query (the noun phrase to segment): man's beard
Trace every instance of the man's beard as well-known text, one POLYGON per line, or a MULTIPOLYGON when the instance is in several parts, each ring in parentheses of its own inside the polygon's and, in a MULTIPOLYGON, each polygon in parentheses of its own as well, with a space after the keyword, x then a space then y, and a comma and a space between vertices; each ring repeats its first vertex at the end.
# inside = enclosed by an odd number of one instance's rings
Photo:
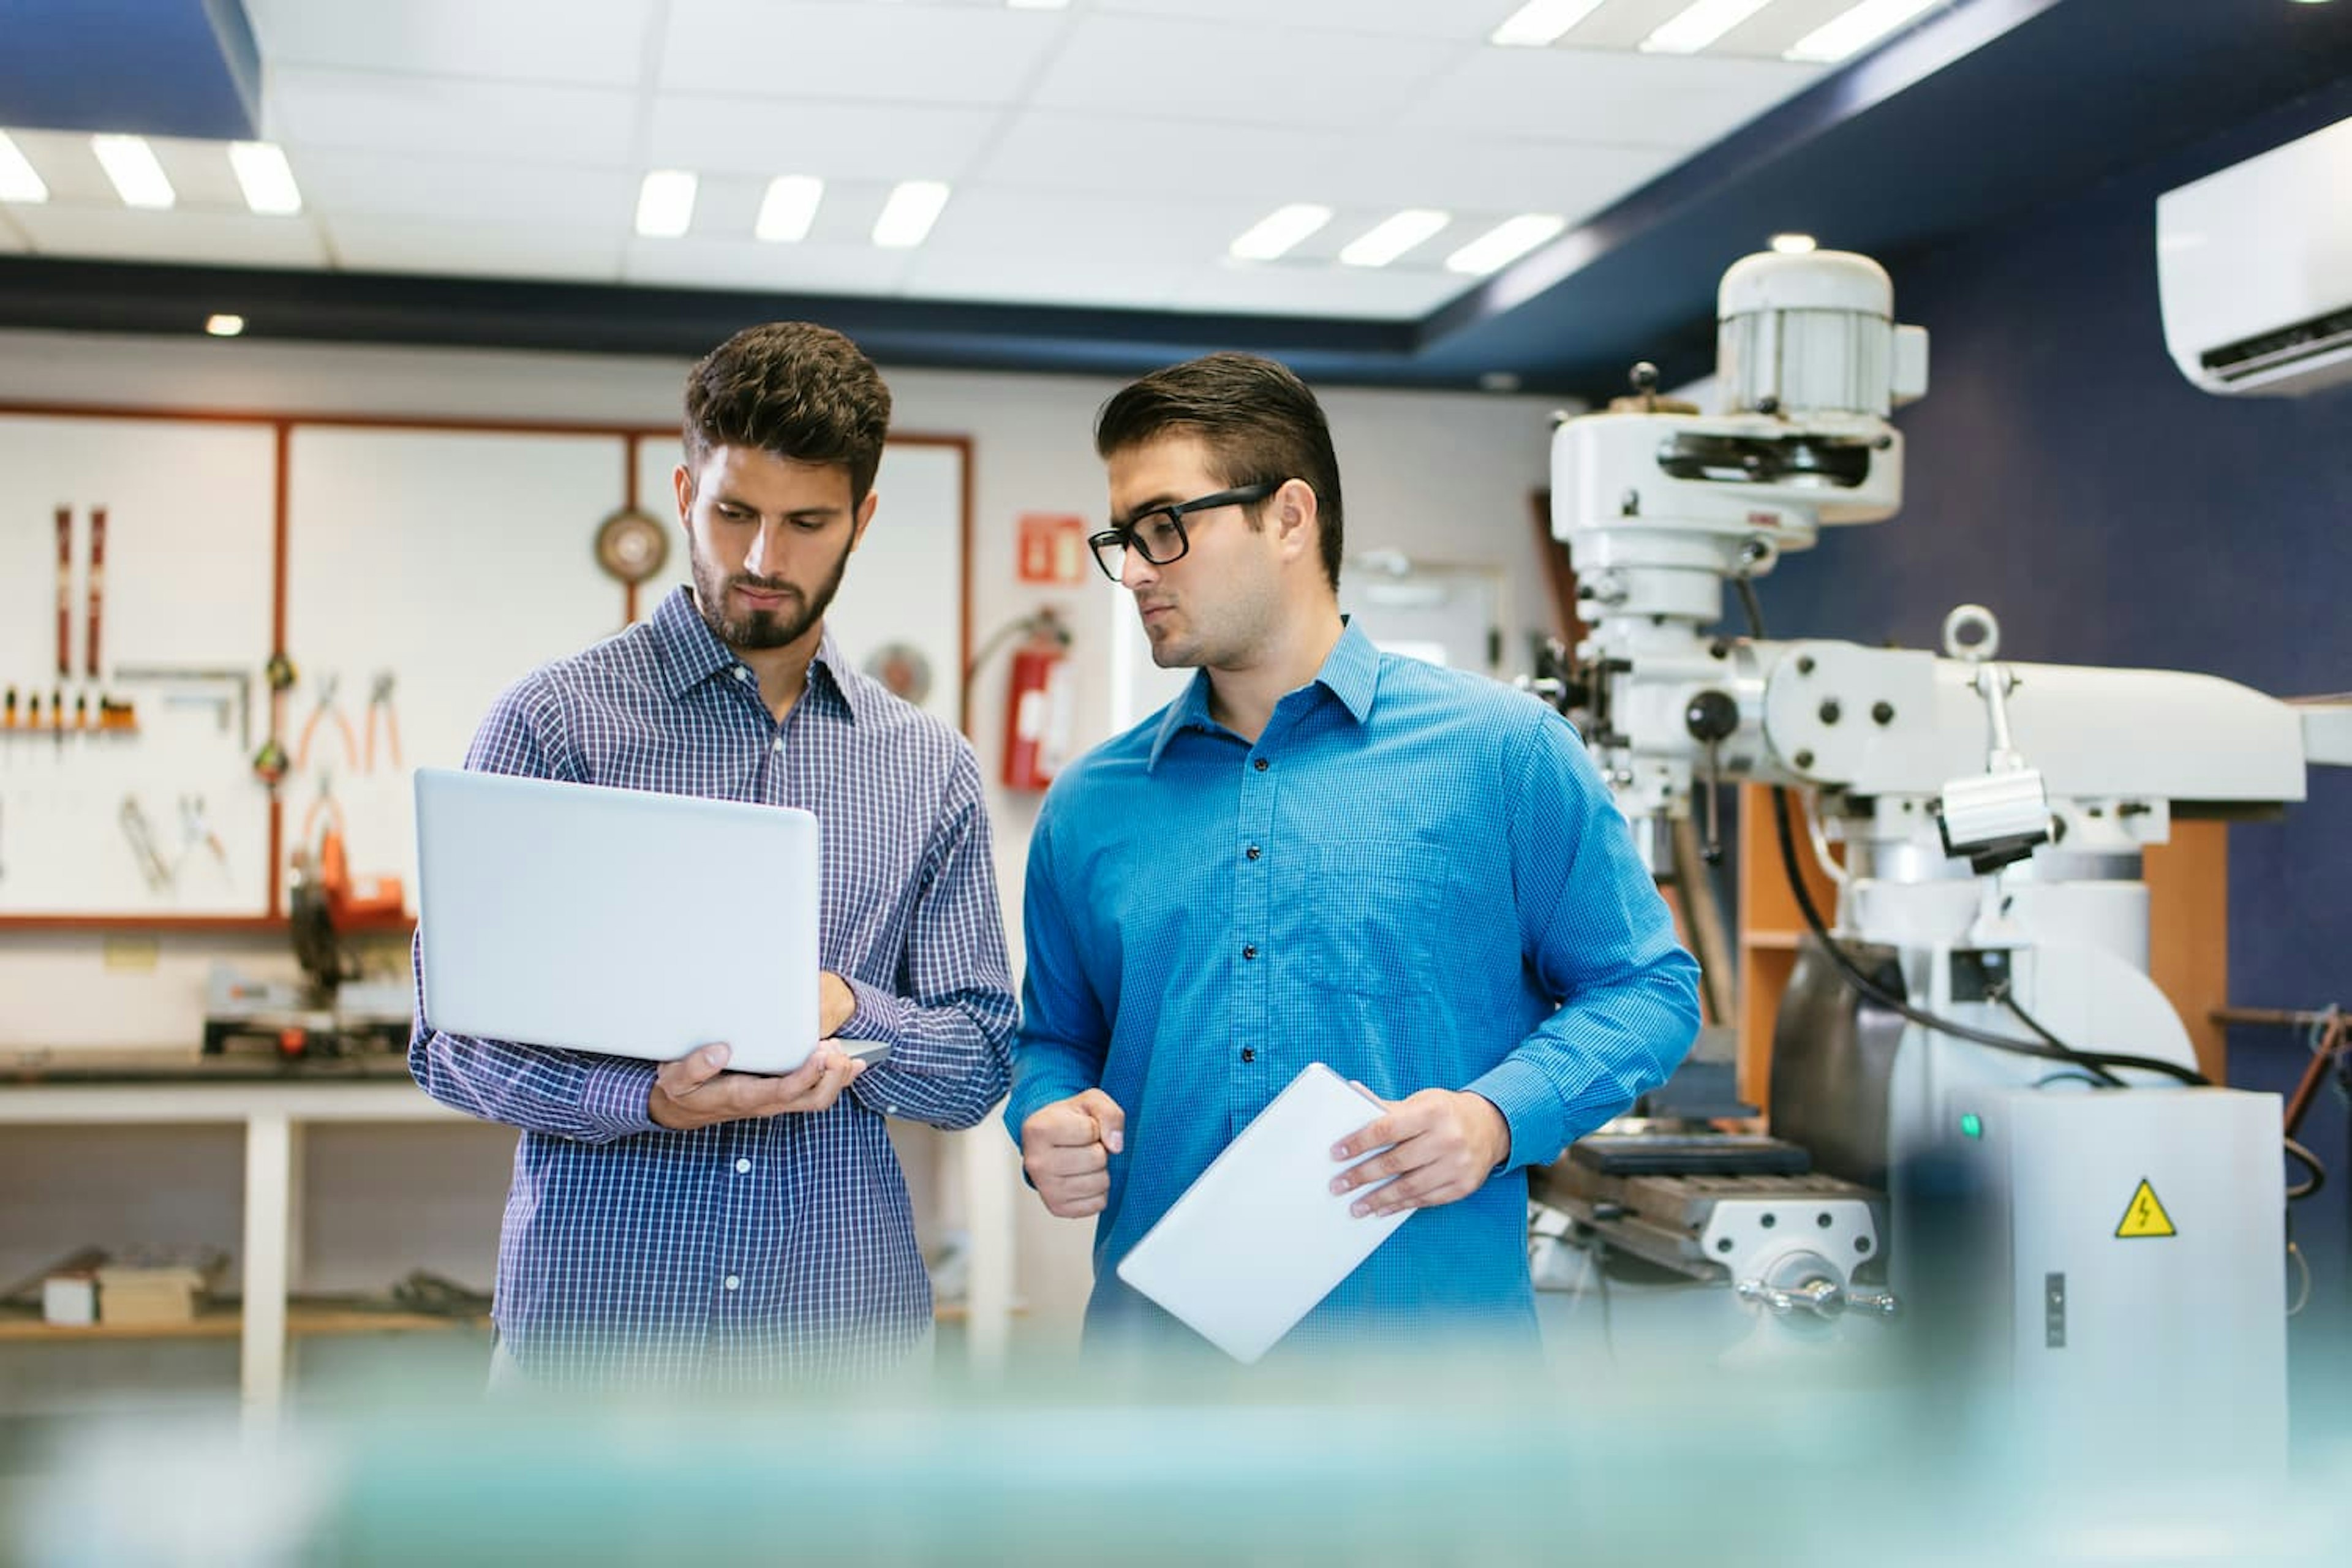
POLYGON ((723 578, 697 550, 692 562, 698 607, 709 628, 726 646, 738 650, 759 650, 785 647, 798 640, 819 623, 835 598, 843 580, 850 550, 847 546, 812 599, 796 584, 740 574, 723 578), (784 606, 778 610, 754 610, 738 616, 728 613, 727 591, 731 585, 788 595, 784 606))

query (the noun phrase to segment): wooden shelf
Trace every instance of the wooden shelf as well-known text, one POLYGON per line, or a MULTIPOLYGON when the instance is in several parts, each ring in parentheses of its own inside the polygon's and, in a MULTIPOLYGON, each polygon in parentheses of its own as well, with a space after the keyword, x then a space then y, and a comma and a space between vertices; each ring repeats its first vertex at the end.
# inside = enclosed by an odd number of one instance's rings
MULTIPOLYGON (((169 1324, 96 1324, 82 1326, 53 1325, 42 1321, 29 1309, 11 1308, 0 1313, 0 1343, 174 1339, 236 1339, 242 1331, 242 1312, 234 1304, 216 1304, 204 1309, 193 1322, 169 1324)), ((371 1310, 340 1301, 297 1302, 289 1304, 287 1327, 290 1336, 315 1336, 440 1331, 457 1329, 488 1329, 488 1317, 451 1317, 392 1310, 371 1310)))

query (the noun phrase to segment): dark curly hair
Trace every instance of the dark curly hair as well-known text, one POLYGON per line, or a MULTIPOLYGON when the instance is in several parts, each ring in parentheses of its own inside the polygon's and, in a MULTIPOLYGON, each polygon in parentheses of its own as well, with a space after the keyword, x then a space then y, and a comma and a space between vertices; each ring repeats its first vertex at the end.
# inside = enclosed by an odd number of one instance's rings
POLYGON ((862 505, 878 468, 891 411, 891 395, 873 363, 850 340, 836 331, 807 322, 783 321, 753 326, 737 333, 697 363, 686 382, 684 442, 689 469, 698 474, 711 449, 722 446, 750 447, 806 463, 845 466, 849 473, 853 507, 862 505))
POLYGON ((1154 372, 1114 395, 1097 412, 1095 443, 1102 458, 1171 435, 1195 435, 1205 444, 1214 477, 1228 487, 1297 477, 1307 484, 1318 498, 1321 564, 1333 589, 1339 586, 1343 548, 1342 501, 1337 460, 1326 416, 1310 389, 1290 369, 1269 358, 1223 351, 1154 372))

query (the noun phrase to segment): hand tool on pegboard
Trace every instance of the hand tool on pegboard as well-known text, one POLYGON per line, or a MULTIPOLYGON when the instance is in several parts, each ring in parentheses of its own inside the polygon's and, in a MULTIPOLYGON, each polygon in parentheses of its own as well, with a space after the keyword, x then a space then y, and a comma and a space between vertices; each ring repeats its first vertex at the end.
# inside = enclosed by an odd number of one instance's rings
POLYGON ((268 736, 252 761, 253 771, 273 792, 290 769, 290 761, 279 737, 282 731, 284 698, 298 679, 296 667, 282 649, 274 652, 265 666, 264 679, 270 691, 268 736))
POLYGON ((361 755, 354 731, 339 702, 340 675, 328 675, 320 680, 314 706, 301 731, 295 752, 295 766, 301 770, 310 767, 312 743, 322 719, 331 717, 342 742, 342 755, 347 763, 356 769, 361 763, 361 755))
POLYGON ((70 633, 71 566, 70 554, 72 525, 71 508, 61 505, 54 510, 58 553, 56 670, 59 680, 71 676, 69 640, 70 633))
POLYGON ((396 712, 392 703, 396 679, 393 671, 385 670, 373 677, 365 714, 365 770, 371 773, 376 769, 377 736, 380 717, 387 745, 389 763, 396 770, 401 764, 402 759, 396 712))
POLYGON ((87 584, 87 605, 85 666, 87 676, 93 680, 100 679, 100 630, 104 549, 108 511, 104 506, 91 508, 89 561, 87 584))

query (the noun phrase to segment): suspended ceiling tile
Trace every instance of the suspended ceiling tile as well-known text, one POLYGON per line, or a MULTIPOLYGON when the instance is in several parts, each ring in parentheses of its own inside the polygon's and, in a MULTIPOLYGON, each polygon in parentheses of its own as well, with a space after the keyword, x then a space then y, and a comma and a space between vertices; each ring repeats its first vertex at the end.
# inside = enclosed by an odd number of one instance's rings
POLYGON ((1334 265, 1275 263, 1255 265, 1232 262, 1196 270, 1178 290, 1172 304, 1185 310, 1384 320, 1408 320, 1421 317, 1466 287, 1470 279, 1423 269, 1358 268, 1334 265))
POLYGON ((908 263, 907 253, 860 244, 769 244, 753 239, 724 240, 690 237, 675 240, 629 239, 625 246, 623 276, 631 283, 776 292, 871 296, 895 293, 908 263))
POLYGON ((37 251, 47 255, 110 259, 273 268, 315 268, 326 264, 327 254, 315 224, 306 216, 268 217, 238 213, 69 206, 54 204, 10 208, 37 251))
POLYGON ((119 198, 92 150, 89 133, 11 129, 9 136, 48 189, 51 202, 65 205, 103 205, 119 203, 119 198))
POLYGON ((1189 268, 1143 256, 1119 260, 1088 258, 1084 260, 982 254, 927 255, 918 252, 905 278, 901 290, 910 298, 974 301, 994 300, 1045 305, 1147 309, 1165 307, 1189 268))
POLYGON ((1443 0, 1435 5, 1427 0, 1093 0, 1093 9, 1106 13, 1207 21, 1241 26, 1315 28, 1464 41, 1482 41, 1498 21, 1517 8, 1523 0, 1443 0))
POLYGON ((555 14, 541 0, 244 0, 260 48, 273 68, 305 67, 631 87, 642 79, 655 11, 654 0, 570 0, 555 14))
POLYGON ((266 95, 271 135, 291 146, 381 150, 394 153, 446 153, 598 166, 626 166, 635 164, 636 97, 620 89, 528 83, 397 76, 299 68, 273 75, 266 95))
POLYGON ((1240 36, 1233 26, 1088 14, 1081 18, 1030 98, 1035 107, 1247 125, 1353 128, 1379 124, 1396 116, 1466 47, 1438 47, 1422 39, 1297 31, 1260 31, 1240 36))
POLYGON ((775 99, 724 98, 698 93, 663 93, 654 97, 645 161, 648 166, 843 179, 961 178, 1004 112, 996 109, 812 102, 775 99))
POLYGON ((1351 143, 1339 132, 1228 125, 1176 118, 1032 111, 1013 121, 978 172, 984 181, 1027 187, 1128 194, 1142 189, 1181 196, 1247 195, 1281 200, 1321 199, 1323 173, 1351 143))
POLYGON ((910 5, 776 4, 770 0, 673 0, 662 48, 658 87, 667 91, 773 95, 783 92, 814 100, 979 105, 1015 102, 1070 19, 1061 12, 910 5))
POLYGON ((1143 195, 1108 196, 1088 193, 1037 191, 984 184, 953 198, 922 248, 934 255, 1030 258, 1063 264, 1078 259, 1097 259, 1121 266, 1136 258, 1202 265, 1221 258, 1229 240, 1262 216, 1262 205, 1245 198, 1172 200, 1143 195))
POLYGON ((1681 153, 1662 148, 1602 146, 1471 137, 1449 134, 1396 132, 1351 141, 1318 187, 1319 198, 1331 203, 1433 207, 1458 215, 1548 212, 1574 220, 1594 212, 1679 163, 1681 153))
POLYGON ((414 216, 457 224, 506 225, 520 231, 546 224, 625 231, 632 225, 638 180, 620 171, 444 155, 416 156, 364 151, 298 151, 289 160, 310 206, 330 216, 414 216))
POLYGON ((1458 65, 1399 119, 1399 128, 1413 132, 1454 132, 1613 145, 1693 149, 1706 144, 1816 80, 1822 68, 1781 62, 1553 49, 1538 50, 1489 48, 1458 65))
POLYGON ((330 243, 342 268, 353 271, 613 282, 620 279, 623 243, 621 228, 591 229, 364 216, 341 216, 324 221, 330 243))

